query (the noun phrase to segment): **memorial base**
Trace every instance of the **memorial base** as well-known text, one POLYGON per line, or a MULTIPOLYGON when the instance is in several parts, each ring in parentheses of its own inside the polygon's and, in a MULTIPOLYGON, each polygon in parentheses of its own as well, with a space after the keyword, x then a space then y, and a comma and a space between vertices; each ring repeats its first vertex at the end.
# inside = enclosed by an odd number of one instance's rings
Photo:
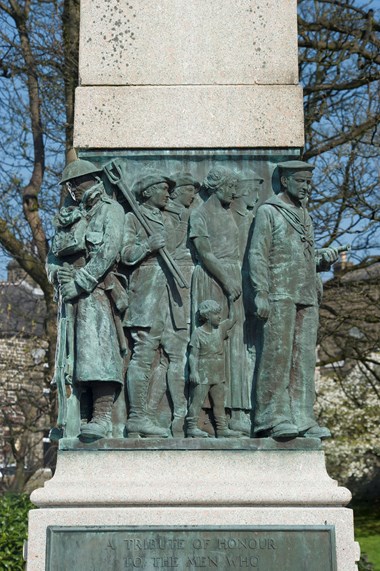
POLYGON ((175 440, 165 442, 149 440, 139 442, 124 440, 105 440, 91 446, 72 441, 61 441, 56 474, 45 486, 32 494, 32 500, 40 509, 30 511, 27 571, 119 571, 129 569, 220 569, 245 568, 265 571, 356 571, 360 547, 354 542, 352 510, 343 507, 350 501, 350 493, 329 477, 325 468, 324 453, 317 440, 296 439, 282 444, 270 439, 224 440, 217 441, 175 440))

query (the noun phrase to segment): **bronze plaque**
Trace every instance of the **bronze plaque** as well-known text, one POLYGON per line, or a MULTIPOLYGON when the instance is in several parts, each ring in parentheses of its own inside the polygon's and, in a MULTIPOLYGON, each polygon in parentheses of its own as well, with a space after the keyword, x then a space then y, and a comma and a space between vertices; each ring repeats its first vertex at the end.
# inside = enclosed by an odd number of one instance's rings
POLYGON ((47 531, 47 571, 123 571, 141 569, 146 571, 167 570, 189 571, 197 569, 226 571, 233 569, 250 569, 257 571, 336 571, 335 531, 333 526, 266 526, 192 527, 188 526, 166 527, 91 527, 66 527, 50 526, 47 531))

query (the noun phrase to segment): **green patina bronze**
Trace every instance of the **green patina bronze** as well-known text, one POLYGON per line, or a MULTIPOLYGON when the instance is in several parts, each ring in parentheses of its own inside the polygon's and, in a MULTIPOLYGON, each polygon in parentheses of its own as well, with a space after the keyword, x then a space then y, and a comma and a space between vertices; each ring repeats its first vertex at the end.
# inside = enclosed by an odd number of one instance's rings
POLYGON ((236 316, 235 303, 230 296, 228 302, 230 308, 229 318, 222 321, 222 306, 213 300, 206 300, 200 303, 198 310, 198 319, 201 323, 199 327, 195 327, 189 343, 190 351, 189 357, 190 377, 190 383, 191 387, 187 420, 187 437, 200 438, 209 437, 208 433, 199 429, 197 425, 201 409, 207 395, 209 394, 215 421, 217 437, 240 437, 241 433, 228 428, 225 412, 226 382, 225 351, 225 342, 236 323, 236 316))
POLYGON ((289 161, 278 165, 281 175, 282 192, 266 201, 258 210, 249 251, 250 275, 254 290, 259 344, 257 377, 255 382, 254 399, 255 403, 254 432, 255 436, 292 437, 298 436, 324 438, 331 436, 327 428, 318 426, 313 411, 315 396, 314 378, 316 361, 315 356, 318 322, 318 306, 322 292, 322 283, 317 277, 317 271, 327 270, 338 257, 338 250, 334 248, 315 249, 312 221, 306 209, 310 191, 313 166, 301 161, 289 161))
POLYGON ((229 153, 174 152, 168 153, 142 155, 98 156, 97 164, 81 159, 67 165, 61 179, 70 194, 55 220, 56 231, 48 258, 48 275, 55 286, 59 303, 59 334, 55 377, 59 400, 59 418, 51 438, 80 438, 85 444, 101 438, 191 438, 303 437, 326 438, 329 429, 318 426, 313 414, 316 334, 321 287, 318 271, 328 270, 340 253, 334 248, 315 250, 312 222, 306 209, 313 166, 297 160, 281 161, 282 156, 229 153))
POLYGON ((57 356, 56 381, 58 388, 60 410, 58 422, 58 431, 52 431, 53 438, 60 435, 90 437, 105 437, 112 434, 111 417, 113 403, 119 386, 123 384, 123 354, 125 350, 125 341, 120 319, 127 306, 127 292, 118 279, 116 271, 123 238, 124 210, 118 203, 107 196, 102 183, 89 168, 89 162, 78 160, 72 172, 63 177, 69 188, 71 201, 61 209, 55 220, 56 231, 49 254, 47 267, 49 277, 56 287, 60 308, 60 323, 57 356), (67 387, 71 393, 66 403, 67 387))

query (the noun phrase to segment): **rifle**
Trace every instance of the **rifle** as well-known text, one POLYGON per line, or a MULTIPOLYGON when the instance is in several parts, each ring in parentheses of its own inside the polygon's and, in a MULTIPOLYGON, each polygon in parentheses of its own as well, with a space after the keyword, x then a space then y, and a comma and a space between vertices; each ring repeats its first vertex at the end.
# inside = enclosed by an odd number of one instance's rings
POLYGON ((82 389, 73 381, 74 371, 75 347, 75 328, 74 305, 69 302, 65 302, 66 322, 66 360, 64 372, 65 381, 66 385, 70 386, 70 394, 66 396, 67 400, 66 407, 66 423, 64 435, 69 438, 73 438, 77 437, 80 431, 81 422, 80 405, 80 397, 82 389))
MULTIPOLYGON (((132 193, 123 180, 121 170, 119 164, 114 160, 112 160, 103 167, 104 170, 110 182, 118 188, 126 199, 134 214, 146 232, 150 236, 154 233, 145 217, 140 210, 139 205, 132 193)), ((165 247, 158 250, 158 253, 162 258, 171 274, 180 288, 185 288, 189 289, 189 285, 186 279, 165 247)))
POLYGON ((351 250, 351 244, 344 244, 346 245, 339 246, 337 249, 338 253, 340 253, 347 252, 351 250))
POLYGON ((79 405, 77 390, 73 387, 74 361, 74 309, 72 304, 68 302, 64 302, 60 294, 59 328, 58 335, 54 381, 57 387, 58 405, 58 409, 57 428, 53 428, 50 433, 50 440, 58 440, 65 436, 78 436, 80 425, 80 414, 78 409, 79 405), (71 394, 69 398, 66 389, 67 385, 71 386, 71 394))
POLYGON ((58 334, 55 367, 54 382, 57 386, 58 406, 58 412, 57 425, 58 429, 52 429, 50 436, 51 440, 56 440, 63 436, 67 420, 67 407, 66 384, 66 374, 65 376, 66 363, 67 327, 66 308, 64 303, 61 298, 60 302, 59 321, 59 329, 58 334))

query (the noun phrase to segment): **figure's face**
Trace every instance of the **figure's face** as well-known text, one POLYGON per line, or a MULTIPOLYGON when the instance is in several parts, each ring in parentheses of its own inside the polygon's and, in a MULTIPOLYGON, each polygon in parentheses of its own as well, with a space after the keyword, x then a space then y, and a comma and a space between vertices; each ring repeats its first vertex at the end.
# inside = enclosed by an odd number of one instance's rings
POLYGON ((163 182, 151 186, 147 188, 144 192, 145 197, 147 197, 145 203, 156 208, 163 209, 166 205, 169 199, 169 187, 167 183, 163 182))
POLYGON ((210 312, 208 316, 208 321, 213 328, 218 328, 220 324, 222 319, 221 312, 219 311, 215 312, 210 312))
POLYGON ((246 206, 250 210, 254 208, 259 199, 259 195, 262 191, 263 180, 259 178, 247 181, 242 183, 242 198, 246 206))
POLYGON ((96 183, 95 177, 89 177, 87 174, 86 176, 78 177, 71 179, 65 184, 72 198, 78 203, 82 200, 84 193, 96 183))
POLYGON ((253 208, 258 201, 259 200, 259 196, 263 191, 263 179, 259 178, 255 178, 252 182, 252 186, 250 194, 251 199, 249 204, 246 205, 250 208, 253 208))
POLYGON ((230 205, 235 195, 236 191, 236 187, 237 183, 233 180, 234 181, 227 181, 222 184, 215 193, 222 205, 226 206, 230 205))
POLYGON ((293 202, 298 203, 305 199, 310 195, 311 189, 311 185, 312 173, 309 171, 300 171, 298 172, 294 172, 281 178, 282 184, 286 192, 293 202))
POLYGON ((188 209, 194 200, 195 195, 196 191, 194 186, 192 185, 186 185, 178 187, 178 195, 174 200, 178 203, 182 205, 188 209))
POLYGON ((249 192, 250 191, 244 191, 241 197, 243 201, 247 208, 252 209, 257 201, 257 196, 256 199, 254 194, 249 192))

